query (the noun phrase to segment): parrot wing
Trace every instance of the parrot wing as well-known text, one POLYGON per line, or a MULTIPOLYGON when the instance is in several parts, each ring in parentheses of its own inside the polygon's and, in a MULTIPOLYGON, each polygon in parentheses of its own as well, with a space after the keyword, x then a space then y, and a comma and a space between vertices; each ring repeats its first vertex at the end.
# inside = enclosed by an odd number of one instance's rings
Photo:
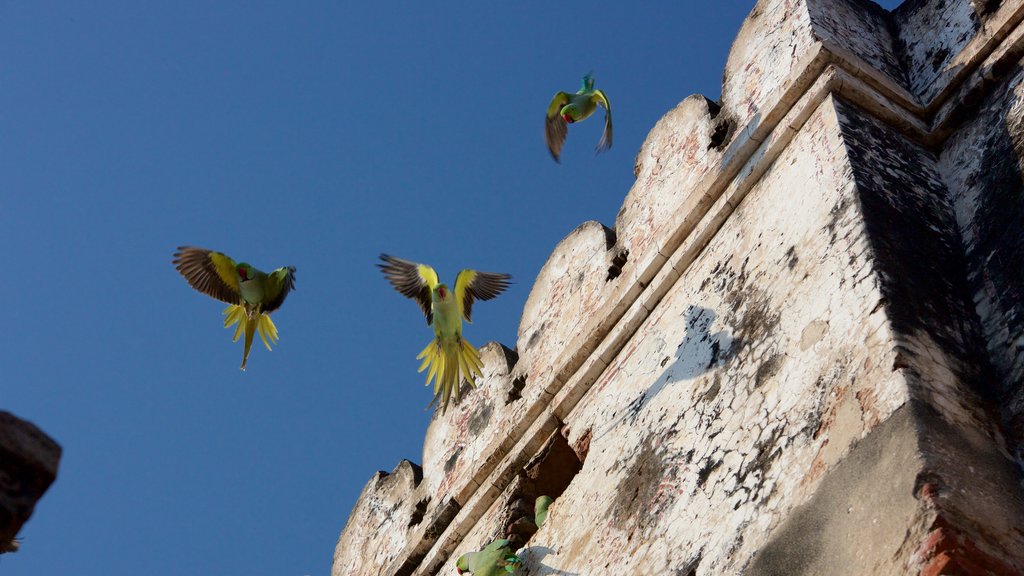
POLYGON ((473 270, 465 269, 460 271, 456 279, 454 293, 462 314, 466 321, 471 323, 471 312, 474 299, 489 300, 497 296, 508 288, 511 279, 511 275, 486 272, 478 272, 473 270))
POLYGON ((229 304, 238 304, 241 300, 236 262, 229 257, 222 253, 201 248, 184 246, 179 247, 172 262, 178 271, 194 289, 229 304))
POLYGON ((485 547, 482 551, 497 551, 501 550, 510 546, 510 541, 507 539, 499 539, 492 542, 485 547))
POLYGON ((599 152, 609 149, 612 145, 613 130, 612 119, 612 113, 609 101, 603 91, 599 90, 595 90, 592 96, 598 104, 602 106, 606 109, 605 120, 605 126, 600 140, 596 149, 599 152))
POLYGON ((560 114, 561 109, 569 102, 571 97, 568 93, 560 91, 555 94, 550 103, 546 114, 545 123, 545 138, 549 151, 556 162, 560 162, 559 158, 567 135, 568 129, 567 124, 560 114))
POLYGON ((394 288, 403 295, 417 301, 426 318, 428 325, 432 324, 433 316, 431 309, 432 298, 431 297, 432 291, 439 283, 437 275, 433 268, 424 264, 418 264, 382 253, 379 257, 386 263, 378 265, 394 288))
POLYGON ((275 270, 266 276, 264 292, 266 300, 262 308, 263 312, 268 314, 279 308, 283 303, 288 294, 294 289, 296 267, 290 266, 286 266, 275 270))

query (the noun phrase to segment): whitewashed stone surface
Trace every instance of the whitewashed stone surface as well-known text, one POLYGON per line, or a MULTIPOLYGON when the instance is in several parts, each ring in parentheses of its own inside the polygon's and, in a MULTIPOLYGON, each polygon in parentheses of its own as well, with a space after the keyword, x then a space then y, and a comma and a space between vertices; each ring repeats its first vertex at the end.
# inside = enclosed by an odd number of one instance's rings
POLYGON ((891 14, 864 0, 760 0, 743 23, 727 60, 721 103, 689 96, 655 125, 636 157, 636 179, 612 227, 585 222, 555 247, 526 301, 514 350, 492 342, 482 350, 486 376, 428 428, 421 471, 409 461, 369 481, 335 548, 332 574, 454 574, 454 558, 507 534, 539 486, 563 488, 543 529, 521 533, 524 574, 861 574, 1024 573, 1024 492, 1020 465, 1024 465, 1024 268, 1016 264, 1024 248, 1024 131, 1020 59, 1024 52, 1024 0, 910 0, 891 14), (566 479, 552 470, 573 465, 566 479))

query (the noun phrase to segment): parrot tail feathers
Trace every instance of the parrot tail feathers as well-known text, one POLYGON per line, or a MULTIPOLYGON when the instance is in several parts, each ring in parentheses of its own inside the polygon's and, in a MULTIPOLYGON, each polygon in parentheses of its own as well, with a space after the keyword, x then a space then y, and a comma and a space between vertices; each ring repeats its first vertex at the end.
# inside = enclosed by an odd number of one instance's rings
POLYGON ((232 342, 236 342, 244 331, 247 323, 248 316, 243 306, 237 305, 230 305, 222 312, 225 316, 224 327, 227 328, 233 325, 238 324, 234 333, 232 342))
POLYGON ((429 368, 426 380, 425 385, 429 386, 432 380, 436 380, 439 384, 444 370, 441 370, 442 360, 440 353, 440 347, 436 340, 431 340, 416 358, 423 360, 417 372, 421 372, 429 368))
POLYGON ((471 386, 475 387, 474 379, 474 375, 483 378, 483 374, 482 370, 483 366, 478 350, 464 339, 461 339, 462 353, 462 358, 465 360, 466 368, 464 372, 466 379, 471 386))
POLYGON ((237 325, 232 339, 235 343, 244 332, 245 337, 243 359, 240 369, 245 370, 248 357, 255 334, 258 331, 263 342, 269 351, 272 345, 278 342, 278 330, 268 315, 261 313, 250 314, 243 305, 230 305, 222 312, 225 316, 224 324, 225 328, 237 325))
POLYGON ((246 367, 247 360, 251 347, 256 329, 257 323, 255 320, 247 316, 245 322, 245 335, 243 359, 240 369, 244 371, 246 367))
POLYGON ((276 345, 279 338, 277 328, 268 314, 259 314, 256 321, 256 326, 262 340, 268 351, 272 351, 271 344, 276 345))
POLYGON ((482 369, 483 365, 476 348, 461 338, 453 345, 440 343, 435 338, 421 351, 417 358, 422 361, 418 371, 428 370, 425 386, 434 382, 434 396, 429 406, 439 406, 444 414, 449 403, 453 398, 457 401, 460 396, 462 380, 475 388, 474 377, 483 377, 482 369))

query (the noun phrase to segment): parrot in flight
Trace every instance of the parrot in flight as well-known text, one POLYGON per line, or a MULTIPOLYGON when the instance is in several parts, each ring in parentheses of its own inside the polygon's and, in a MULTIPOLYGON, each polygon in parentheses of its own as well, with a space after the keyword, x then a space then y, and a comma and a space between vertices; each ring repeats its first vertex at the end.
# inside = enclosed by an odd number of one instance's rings
POLYGON ((553 501, 553 500, 550 496, 542 495, 537 498, 535 502, 535 523, 538 529, 544 524, 548 516, 548 508, 553 501))
POLYGON ((462 337, 462 319, 471 322, 473 300, 489 300, 501 294, 510 285, 511 275, 464 269, 458 273, 453 291, 439 281, 436 271, 428 265, 415 263, 385 254, 380 254, 384 264, 378 264, 386 278, 399 293, 417 302, 426 318, 427 324, 433 327, 435 337, 416 358, 422 361, 419 372, 429 368, 426 381, 427 386, 434 381, 434 397, 430 404, 441 408, 443 415, 452 396, 458 399, 460 384, 463 379, 474 387, 474 375, 482 377, 482 364, 477 350, 462 337))
POLYGON ((598 153, 609 149, 613 143, 612 114, 609 101, 603 91, 594 89, 594 76, 589 73, 583 77, 583 86, 575 95, 560 91, 555 94, 550 103, 545 117, 545 137, 548 148, 554 160, 560 163, 560 154, 568 132, 568 124, 579 122, 591 116, 601 104, 605 109, 605 127, 596 149, 598 153))
POLYGON ((470 573, 474 576, 499 576, 503 571, 514 574, 516 569, 523 561, 511 551, 509 539, 499 539, 488 544, 483 550, 464 554, 457 559, 456 566, 458 574, 470 573))
POLYGON ((172 262, 178 271, 194 289, 229 304, 223 313, 226 317, 224 323, 225 328, 238 324, 232 340, 237 341, 241 334, 245 334, 244 352, 241 370, 245 370, 248 357, 255 332, 258 331, 267 349, 271 351, 271 344, 277 344, 278 330, 268 315, 280 307, 294 287, 296 267, 290 266, 279 268, 268 274, 258 270, 248 263, 238 263, 223 253, 196 247, 180 246, 172 262))

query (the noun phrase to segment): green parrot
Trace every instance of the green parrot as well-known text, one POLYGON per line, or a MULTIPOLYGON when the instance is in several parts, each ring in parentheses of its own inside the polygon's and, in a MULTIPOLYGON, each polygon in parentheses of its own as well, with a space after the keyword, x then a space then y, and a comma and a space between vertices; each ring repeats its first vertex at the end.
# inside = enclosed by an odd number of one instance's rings
POLYGON ((560 154, 568 132, 568 124, 579 122, 591 116, 600 104, 606 109, 604 130, 596 149, 598 153, 610 148, 612 144, 612 114, 609 101, 603 91, 594 89, 594 77, 589 73, 583 77, 583 86, 575 95, 560 91, 556 93, 552 99, 547 111, 545 121, 545 137, 548 148, 554 160, 560 163, 560 154))
POLYGON ((269 351, 278 340, 278 332, 269 315, 280 307, 294 287, 296 267, 290 266, 279 268, 267 274, 244 262, 239 263, 222 253, 201 248, 183 246, 179 247, 172 263, 191 286, 201 292, 230 305, 223 312, 226 317, 224 323, 225 328, 238 324, 232 340, 237 341, 241 334, 245 334, 244 352, 241 370, 245 370, 254 334, 257 330, 269 351))
POLYGON ((460 383, 464 379, 474 387, 473 375, 482 376, 482 364, 477 350, 462 337, 462 319, 471 323, 471 312, 474 299, 489 300, 499 295, 509 286, 511 275, 465 269, 458 273, 453 291, 439 281, 435 269, 382 253, 383 264, 378 264, 387 279, 400 294, 417 301, 428 322, 433 328, 435 337, 416 358, 422 360, 419 372, 429 368, 426 381, 427 387, 434 380, 434 397, 430 404, 437 404, 444 413, 452 395, 458 400, 460 383))
POLYGON ((538 529, 545 523, 548 515, 548 508, 553 501, 553 500, 550 496, 542 495, 537 498, 535 504, 535 523, 538 529))
POLYGON ((458 558, 456 565, 458 574, 470 573, 474 576, 499 576, 503 571, 514 574, 517 568, 523 561, 511 551, 509 539, 499 539, 488 544, 483 550, 464 554, 458 558))

